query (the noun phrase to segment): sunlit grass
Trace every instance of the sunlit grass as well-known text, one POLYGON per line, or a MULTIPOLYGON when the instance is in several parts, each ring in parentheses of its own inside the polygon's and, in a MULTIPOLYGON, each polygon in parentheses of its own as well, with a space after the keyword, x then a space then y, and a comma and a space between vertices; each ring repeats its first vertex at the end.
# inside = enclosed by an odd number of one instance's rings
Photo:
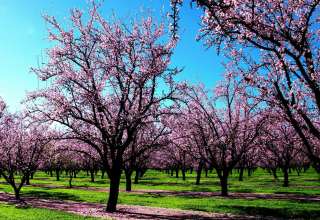
POLYGON ((7 220, 43 220, 43 219, 48 220, 75 220, 73 219, 82 220, 97 220, 102 218, 97 218, 81 216, 73 214, 57 211, 53 210, 38 208, 34 208, 30 207, 26 208, 18 208, 13 205, 8 204, 0 203, 0 219, 7 220))
MULTIPOLYGON (((230 192, 240 192, 263 193, 293 193, 305 195, 320 195, 320 179, 318 174, 313 169, 309 169, 306 173, 301 173, 299 177, 296 172, 292 171, 290 175, 290 187, 282 187, 282 176, 280 171, 278 174, 278 180, 274 180, 272 175, 261 169, 258 169, 251 177, 245 176, 242 182, 238 181, 238 174, 235 170, 229 179, 229 188, 230 192)), ((133 184, 133 189, 158 190, 183 191, 198 191, 219 192, 220 190, 219 180, 214 172, 209 174, 208 178, 202 177, 200 186, 195 185, 195 171, 191 174, 187 172, 187 177, 185 181, 180 178, 176 178, 162 172, 150 170, 145 175, 139 182, 139 184, 133 184)), ((100 172, 96 177, 94 183, 90 182, 90 178, 85 172, 81 172, 73 179, 72 184, 74 186, 89 187, 94 187, 103 189, 107 189, 109 185, 109 182, 107 178, 101 179, 100 172)), ((42 172, 37 172, 34 179, 30 181, 33 184, 43 184, 69 187, 69 185, 67 176, 63 173, 60 178, 60 181, 56 181, 55 176, 51 177, 42 172)), ((120 188, 124 190, 125 188, 125 178, 122 178, 120 188)))
MULTIPOLYGON (((279 217, 294 217, 307 218, 320 217, 320 206, 319 202, 304 202, 285 199, 280 200, 272 199, 248 199, 213 197, 193 198, 189 196, 173 195, 165 196, 161 194, 147 193, 142 194, 121 192, 120 194, 119 203, 125 204, 151 206, 215 212, 256 215, 269 215, 279 217)), ((250 178, 246 176, 243 182, 239 182, 237 172, 233 172, 233 174, 230 178, 230 183, 229 188, 231 192, 273 193, 288 193, 302 195, 320 195, 320 185, 319 176, 311 169, 299 176, 295 172, 291 172, 290 187, 282 187, 281 176, 279 172, 279 180, 275 181, 271 175, 259 168, 250 178)), ((60 186, 60 188, 25 186, 22 191, 23 195, 28 196, 38 196, 38 197, 90 202, 99 203, 106 203, 107 193, 90 190, 73 188, 71 189, 67 188, 68 184, 68 178, 62 175, 60 181, 56 181, 55 177, 51 177, 42 172, 38 172, 30 183, 35 184, 43 184, 53 186, 60 186)), ((197 186, 194 184, 195 180, 195 173, 192 174, 188 173, 186 181, 158 171, 151 170, 141 179, 139 184, 134 184, 132 189, 183 191, 200 191, 219 192, 220 188, 218 179, 214 173, 209 173, 209 178, 203 177, 201 185, 197 186)), ((103 179, 98 175, 95 183, 90 183, 90 178, 82 171, 73 181, 73 186, 92 187, 96 187, 107 190, 108 184, 108 179, 103 179)), ((0 184, 0 190, 7 192, 12 192, 11 188, 5 184, 0 184)), ((125 182, 122 178, 121 185, 121 189, 125 189, 125 182)))

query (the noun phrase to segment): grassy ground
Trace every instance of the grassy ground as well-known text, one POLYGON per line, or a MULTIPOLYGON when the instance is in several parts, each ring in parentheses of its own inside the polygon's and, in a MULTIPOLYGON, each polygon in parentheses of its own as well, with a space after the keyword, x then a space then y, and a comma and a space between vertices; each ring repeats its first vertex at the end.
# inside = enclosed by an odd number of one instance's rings
POLYGON ((13 220, 22 220, 20 219, 29 220, 40 220, 38 219, 55 220, 59 219, 62 220, 75 220, 73 219, 82 220, 97 220, 101 218, 98 218, 84 217, 72 214, 56 211, 47 209, 31 208, 17 208, 13 205, 6 204, 2 203, 0 203, 0 219, 13 220))
MULTIPOLYGON (((152 206, 216 212, 226 212, 238 214, 263 215, 268 215, 287 218, 292 217, 311 218, 320 217, 320 202, 303 202, 294 200, 258 199, 242 199, 215 197, 200 197, 194 198, 190 196, 166 196, 159 194, 138 194, 121 192, 119 202, 125 204, 152 206)), ((279 181, 275 181, 272 176, 263 170, 259 169, 250 177, 245 176, 243 183, 238 181, 238 175, 235 171, 230 178, 229 190, 233 192, 272 193, 270 194, 289 193, 300 195, 320 195, 320 183, 319 176, 311 169, 299 176, 293 171, 290 176, 290 188, 282 187, 281 176, 279 172, 279 181)), ((219 181, 214 173, 210 173, 208 178, 203 177, 201 185, 197 187, 194 183, 195 179, 195 174, 188 174, 186 181, 172 177, 167 174, 152 170, 147 172, 143 179, 137 185, 133 185, 133 189, 138 189, 182 191, 202 191, 217 192, 220 190, 219 181)), ((106 203, 107 193, 98 192, 81 189, 55 189, 44 187, 27 186, 22 189, 23 195, 35 196, 51 198, 100 203, 106 203)), ((104 189, 108 187, 108 181, 97 176, 95 183, 91 183, 89 177, 84 173, 80 173, 77 178, 73 180, 73 185, 77 186, 100 187, 104 189)), ((68 186, 68 178, 62 176, 60 181, 56 181, 54 177, 50 177, 42 172, 38 172, 30 183, 37 184, 44 184, 60 186, 68 186)), ((5 184, 0 184, 0 191, 11 192, 11 188, 5 184)), ((124 178, 121 183, 121 189, 125 188, 124 178)))

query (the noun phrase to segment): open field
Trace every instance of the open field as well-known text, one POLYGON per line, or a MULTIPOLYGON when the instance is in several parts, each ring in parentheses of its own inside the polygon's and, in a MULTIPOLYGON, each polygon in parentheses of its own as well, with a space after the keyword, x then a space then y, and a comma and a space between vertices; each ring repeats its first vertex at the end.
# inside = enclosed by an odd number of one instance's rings
MULTIPOLYGON (((121 181, 119 204, 136 205, 201 211, 219 213, 230 213, 238 215, 255 216, 268 216, 280 218, 320 218, 320 183, 319 176, 311 169, 299 176, 294 171, 290 175, 290 187, 282 187, 281 174, 279 171, 279 180, 276 182, 270 174, 259 168, 251 177, 245 176, 244 181, 239 182, 237 172, 233 172, 229 183, 230 196, 225 198, 218 195, 220 188, 218 179, 214 173, 209 173, 208 177, 202 177, 200 186, 195 185, 195 174, 188 173, 185 182, 180 178, 172 177, 165 173, 153 170, 148 171, 138 184, 133 184, 133 192, 125 192, 125 181, 123 177, 121 181)), ((52 178, 43 172, 37 172, 31 182, 31 186, 23 186, 22 193, 22 197, 36 197, 49 199, 68 200, 82 202, 105 204, 107 196, 108 183, 108 179, 102 179, 98 173, 94 183, 90 182, 90 177, 86 176, 85 172, 78 173, 77 178, 73 179, 73 189, 68 187, 68 178, 62 174, 60 181, 56 181, 54 175, 52 178)), ((0 189, 2 192, 11 193, 11 188, 1 179, 0 189)), ((3 205, 2 209, 8 209, 8 213, 15 209, 15 207, 3 205)), ((46 215, 61 215, 63 214, 49 211, 46 215)), ((16 215, 20 213, 29 211, 27 209, 22 211, 19 209, 16 215)), ((61 219, 69 219, 70 215, 66 215, 61 219)), ((47 212, 42 209, 35 211, 40 212, 47 212)))

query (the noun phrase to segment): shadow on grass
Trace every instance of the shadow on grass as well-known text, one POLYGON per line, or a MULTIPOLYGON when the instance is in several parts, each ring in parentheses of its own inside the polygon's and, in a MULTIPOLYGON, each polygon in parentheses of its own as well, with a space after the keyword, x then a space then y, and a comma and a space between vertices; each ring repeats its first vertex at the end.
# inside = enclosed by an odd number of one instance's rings
POLYGON ((107 184, 108 183, 109 185, 109 180, 108 182, 104 179, 100 180, 95 180, 95 182, 93 183, 98 184, 107 184))
POLYGON ((192 191, 199 192, 216 192, 217 190, 218 189, 213 189, 203 186, 205 187, 199 186, 198 187, 194 187, 190 190, 192 191))
POLYGON ((320 216, 320 210, 311 210, 313 211, 307 210, 297 210, 286 208, 273 208, 263 207, 247 206, 233 205, 231 206, 219 206, 219 208, 226 209, 232 209, 238 213, 241 214, 256 216, 267 216, 281 218, 287 219, 290 218, 295 218, 310 219, 319 218, 320 216))
MULTIPOLYGON (((275 191, 274 194, 281 194, 279 195, 284 194, 286 194, 291 195, 289 194, 295 195, 306 196, 310 196, 310 193, 308 193, 300 191, 296 191, 292 192, 288 191, 275 191)), ((314 195, 316 195, 315 193, 314 195)))
POLYGON ((242 190, 242 188, 238 188, 238 189, 233 190, 234 192, 241 193, 253 193, 256 191, 252 189, 250 189, 246 188, 248 189, 243 188, 242 190))
POLYGON ((79 198, 81 197, 74 195, 72 195, 68 193, 58 192, 53 192, 47 191, 49 192, 44 191, 40 191, 33 190, 26 192, 23 193, 24 197, 25 196, 35 197, 47 199, 53 199, 64 200, 81 201, 85 201, 82 199, 79 198))

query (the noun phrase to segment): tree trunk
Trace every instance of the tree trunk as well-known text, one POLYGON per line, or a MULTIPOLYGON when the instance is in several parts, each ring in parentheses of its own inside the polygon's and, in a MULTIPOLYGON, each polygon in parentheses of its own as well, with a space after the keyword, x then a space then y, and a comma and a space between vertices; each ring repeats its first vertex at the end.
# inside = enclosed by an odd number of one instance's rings
POLYGON ((205 176, 207 179, 208 175, 208 168, 205 167, 205 176))
POLYGON ((221 196, 228 196, 228 174, 229 174, 227 170, 225 170, 221 173, 223 174, 218 177, 220 177, 221 191, 221 196))
POLYGON ((200 184, 201 174, 203 167, 203 163, 204 162, 200 161, 198 166, 196 180, 196 185, 199 185, 200 184))
POLYGON ((252 173, 252 169, 250 168, 248 168, 248 177, 251 177, 252 173))
POLYGON ((138 184, 139 182, 139 171, 137 168, 135 174, 134 184, 138 184))
POLYGON ((129 169, 125 169, 126 184, 126 191, 131 191, 132 188, 131 177, 133 171, 129 169))
POLYGON ((105 171, 103 168, 101 171, 102 172, 101 179, 104 179, 105 171))
POLYGON ((91 179, 90 182, 94 182, 95 181, 94 176, 94 170, 90 170, 90 175, 91 179))
POLYGON ((289 185, 289 178, 288 169, 289 168, 285 167, 283 169, 284 176, 284 180, 283 185, 284 187, 288 187, 289 185))
POLYGON ((243 181, 244 168, 242 167, 240 168, 239 177, 239 181, 243 181))
POLYGON ((139 177, 142 178, 144 176, 148 169, 145 168, 140 170, 142 171, 138 174, 140 174, 139 177))
POLYGON ((179 168, 176 168, 176 178, 179 178, 179 168))
POLYGON ((26 185, 30 185, 30 175, 28 173, 26 176, 26 185))
POLYGON ((300 176, 301 170, 302 169, 298 167, 296 170, 298 176, 300 176))
POLYGON ((171 169, 171 177, 173 177, 174 173, 174 169, 171 169))
POLYGON ((185 167, 182 167, 182 178, 185 182, 186 178, 186 172, 185 167))
POLYGON ((277 175, 276 168, 272 168, 271 170, 274 178, 276 181, 278 179, 277 175))
POLYGON ((15 199, 20 201, 21 200, 20 195, 20 189, 15 187, 14 186, 15 199))
POLYGON ((60 174, 59 169, 56 169, 56 181, 59 181, 60 179, 60 174))
POLYGON ((50 172, 50 177, 53 177, 53 173, 51 169, 50 168, 49 174, 50 172))
POLYGON ((121 172, 120 168, 114 170, 111 176, 110 181, 109 197, 108 199, 106 211, 110 212, 114 212, 116 211, 117 201, 118 201, 119 189, 120 182, 121 172))
POLYGON ((72 188, 72 180, 73 176, 72 172, 70 172, 69 179, 69 188, 72 188))

